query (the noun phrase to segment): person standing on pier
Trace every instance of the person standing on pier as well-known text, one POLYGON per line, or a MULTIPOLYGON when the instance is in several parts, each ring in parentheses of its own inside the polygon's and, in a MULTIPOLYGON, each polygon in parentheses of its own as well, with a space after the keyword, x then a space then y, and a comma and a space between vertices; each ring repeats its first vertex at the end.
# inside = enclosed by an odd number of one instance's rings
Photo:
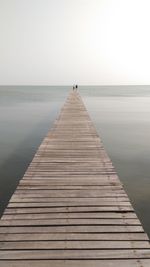
POLYGON ((79 85, 73 85, 73 91, 75 91, 76 90, 77 92, 78 86, 79 85))

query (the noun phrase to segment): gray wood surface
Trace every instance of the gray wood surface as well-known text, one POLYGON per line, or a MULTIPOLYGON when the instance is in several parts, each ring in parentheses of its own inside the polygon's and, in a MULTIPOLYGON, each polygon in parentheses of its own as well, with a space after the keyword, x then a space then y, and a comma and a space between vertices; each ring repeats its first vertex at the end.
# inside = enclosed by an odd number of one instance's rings
POLYGON ((116 267, 117 265, 123 267, 149 267, 149 259, 132 259, 124 260, 108 259, 102 260, 104 259, 98 260, 78 260, 80 259, 76 260, 30 260, 23 260, 19 261, 13 260, 8 260, 10 261, 4 260, 6 261, 1 260, 1 267, 33 267, 71 267, 96 267, 116 267))
POLYGON ((10 200, 8 205, 0 221, 0 267, 61 267, 116 267, 118 264, 121 267, 150 267, 150 250, 149 241, 124 189, 107 154, 91 120, 79 94, 71 91, 59 115, 52 128, 47 135, 40 146, 27 170, 10 200))

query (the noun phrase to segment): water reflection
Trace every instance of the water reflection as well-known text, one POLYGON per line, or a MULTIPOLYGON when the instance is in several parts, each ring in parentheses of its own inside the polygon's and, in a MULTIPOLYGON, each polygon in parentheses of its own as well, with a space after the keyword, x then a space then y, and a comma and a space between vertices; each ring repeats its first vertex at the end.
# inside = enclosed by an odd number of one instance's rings
POLYGON ((68 93, 69 88, 63 87, 26 87, 23 86, 19 87, 0 87, 0 158, 0 204, 1 202, 0 210, 1 214, 11 195, 15 189, 20 179, 23 175, 35 152, 44 137, 55 119, 68 93))
POLYGON ((83 94, 86 105, 102 139, 105 147, 112 160, 115 167, 121 179, 139 217, 142 222, 147 233, 150 235, 150 160, 150 144, 149 140, 150 134, 150 86, 140 87, 141 86, 128 87, 110 87, 106 88, 106 93, 98 87, 93 89, 93 96, 92 93, 92 88, 84 88, 83 94))

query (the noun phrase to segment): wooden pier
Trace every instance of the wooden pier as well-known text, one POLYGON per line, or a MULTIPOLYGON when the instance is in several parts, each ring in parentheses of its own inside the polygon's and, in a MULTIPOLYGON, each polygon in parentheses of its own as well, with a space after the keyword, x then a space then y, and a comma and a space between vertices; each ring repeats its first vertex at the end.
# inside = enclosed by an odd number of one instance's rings
POLYGON ((69 93, 69 95, 53 127, 43 141, 31 163, 13 195, 4 213, 0 222, 0 267, 114 267, 118 266, 123 267, 150 267, 150 247, 148 238, 143 229, 128 198, 97 133, 79 94, 75 91, 69 93))

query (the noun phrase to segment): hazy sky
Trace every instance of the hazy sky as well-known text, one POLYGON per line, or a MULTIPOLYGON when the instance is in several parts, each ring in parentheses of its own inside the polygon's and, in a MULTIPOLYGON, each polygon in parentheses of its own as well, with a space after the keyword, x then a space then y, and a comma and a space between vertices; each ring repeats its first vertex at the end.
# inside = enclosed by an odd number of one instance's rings
POLYGON ((84 84, 150 84, 150 0, 0 0, 0 84, 61 84, 71 84, 75 83, 84 84))

